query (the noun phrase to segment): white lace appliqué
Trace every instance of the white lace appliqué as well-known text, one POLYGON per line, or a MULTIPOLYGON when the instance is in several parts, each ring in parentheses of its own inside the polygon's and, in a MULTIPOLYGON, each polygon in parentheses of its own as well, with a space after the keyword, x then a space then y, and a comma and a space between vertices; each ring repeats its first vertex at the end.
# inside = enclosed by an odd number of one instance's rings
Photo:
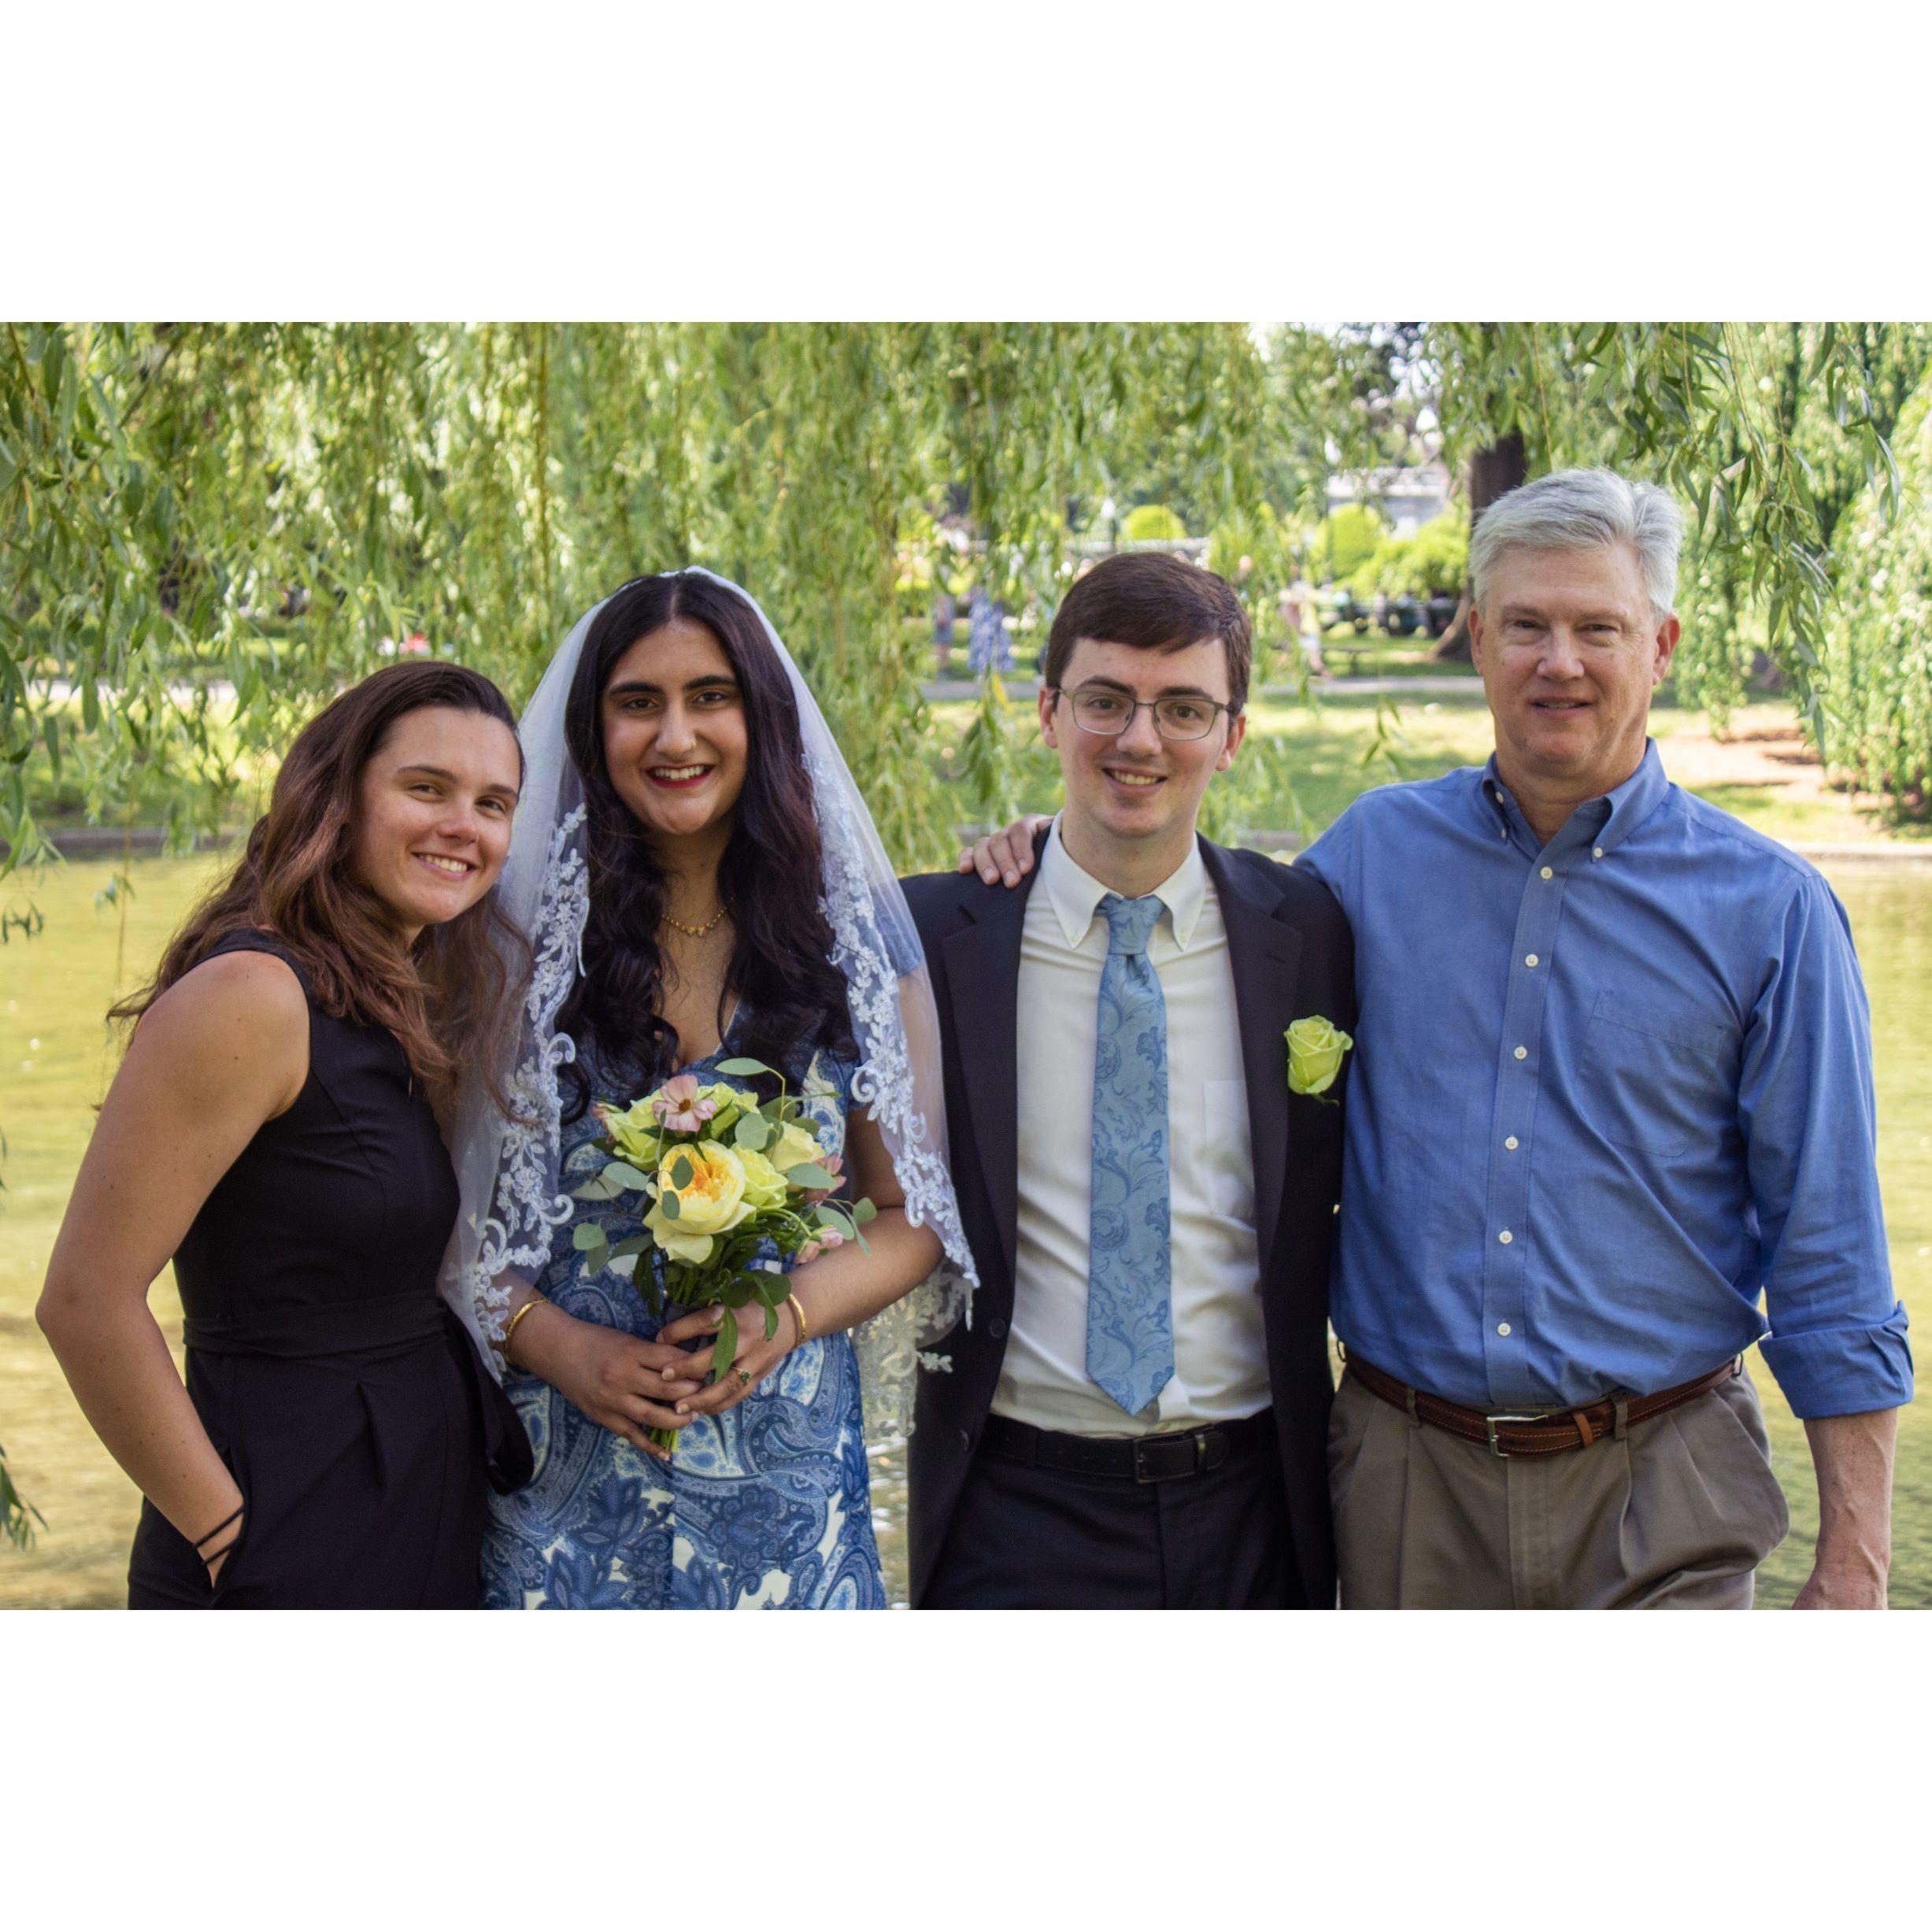
POLYGON ((808 765, 823 816, 824 891, 820 906, 834 935, 832 962, 844 974, 861 1060, 852 1086, 852 1104, 868 1108, 890 1148, 909 1223, 931 1226, 941 1238, 946 1258, 927 1280, 854 1330, 868 1440, 875 1442, 910 1434, 916 1373, 942 1359, 922 1353, 921 1344, 938 1339, 970 1315, 970 1297, 977 1275, 959 1217, 949 1175, 917 1101, 896 970, 879 923, 854 827, 849 824, 842 787, 808 752, 808 765))
POLYGON ((496 1187, 468 1285, 479 1323, 494 1346, 501 1338, 516 1270, 539 1271, 550 1258, 552 1229, 570 1218, 573 1203, 558 1187, 561 1105, 558 1068, 575 1058, 574 1041, 554 1031, 557 1016, 581 969, 579 951, 589 905, 587 870, 582 852, 568 849, 586 815, 581 805, 560 824, 553 838, 531 932, 532 972, 524 1002, 525 1049, 506 1090, 512 1113, 500 1149, 496 1187))

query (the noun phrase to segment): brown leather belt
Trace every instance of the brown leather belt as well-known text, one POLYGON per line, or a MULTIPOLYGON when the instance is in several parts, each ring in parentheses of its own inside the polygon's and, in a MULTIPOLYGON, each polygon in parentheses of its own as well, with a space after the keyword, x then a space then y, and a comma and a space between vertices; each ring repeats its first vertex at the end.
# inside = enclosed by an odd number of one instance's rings
POLYGON ((1406 1385, 1356 1355, 1346 1356, 1346 1368, 1374 1395, 1427 1424, 1486 1448, 1500 1458, 1549 1455, 1586 1448, 1615 1432, 1620 1405, 1627 1427, 1681 1405, 1741 1372, 1741 1357, 1732 1360, 1697 1379, 1653 1394, 1604 1400, 1575 1409, 1545 1413, 1490 1413, 1458 1405, 1406 1385))

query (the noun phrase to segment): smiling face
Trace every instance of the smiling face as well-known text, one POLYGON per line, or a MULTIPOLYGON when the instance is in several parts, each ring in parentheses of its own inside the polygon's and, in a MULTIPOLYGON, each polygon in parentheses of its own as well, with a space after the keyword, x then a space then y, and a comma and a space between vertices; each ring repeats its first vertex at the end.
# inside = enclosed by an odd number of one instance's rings
POLYGON ((604 759, 612 785, 628 809, 660 844, 725 833, 745 782, 749 753, 749 731, 742 694, 724 647, 707 626, 679 616, 636 641, 617 661, 601 697, 604 759))
POLYGON ((425 927, 450 920, 476 904, 497 881, 507 854, 520 777, 520 757, 514 733, 498 719, 438 705, 408 712, 390 724, 358 776, 351 851, 355 875, 374 894, 408 944, 425 927))
POLYGON ((1494 720, 1499 771, 1512 790, 1527 789, 1577 801, 1604 795, 1630 777, 1643 758, 1651 694, 1667 670, 1680 632, 1675 615, 1658 620, 1649 605, 1634 548, 1619 544, 1582 550, 1506 551, 1492 568, 1481 607, 1470 613, 1471 650, 1494 720))
POLYGON ((1200 801, 1212 775, 1230 767, 1245 732, 1246 718, 1217 712, 1205 736, 1190 741, 1161 738, 1150 710, 1139 709, 1121 735, 1108 736, 1086 731, 1075 720, 1071 694, 1104 690, 1125 703, 1168 698, 1200 701, 1205 709, 1231 698, 1226 648, 1218 638, 1207 638, 1175 651, 1142 649, 1082 637, 1068 658, 1058 697, 1043 687, 1039 699, 1042 736, 1059 753, 1066 798, 1061 836, 1077 862, 1108 883, 1157 884, 1181 863, 1192 840, 1200 801))

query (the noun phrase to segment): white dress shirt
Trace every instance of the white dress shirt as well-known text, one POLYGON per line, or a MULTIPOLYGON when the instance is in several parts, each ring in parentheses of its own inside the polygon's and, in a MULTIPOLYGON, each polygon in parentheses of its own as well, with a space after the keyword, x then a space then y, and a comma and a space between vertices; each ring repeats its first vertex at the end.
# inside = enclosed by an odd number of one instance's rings
POLYGON ((992 1411, 1043 1428, 1075 1434, 1131 1436, 1234 1419, 1264 1409, 1270 1400, 1255 1228, 1253 1157, 1231 964, 1219 901, 1196 845, 1180 868, 1155 891, 1165 906, 1149 939, 1148 956, 1160 984, 1167 1012, 1173 1375, 1154 1403, 1135 1417, 1124 1413, 1086 1372, 1094 1079, 1100 981, 1109 944, 1108 922, 1097 910, 1108 889, 1065 852, 1056 820, 1024 913, 1017 1017, 1018 1207, 1015 1307, 992 1411))

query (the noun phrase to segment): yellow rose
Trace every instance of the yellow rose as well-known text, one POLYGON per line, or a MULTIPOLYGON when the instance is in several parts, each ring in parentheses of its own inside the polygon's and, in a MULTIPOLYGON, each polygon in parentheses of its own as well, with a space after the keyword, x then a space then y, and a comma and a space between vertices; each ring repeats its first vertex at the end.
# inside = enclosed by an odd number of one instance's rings
POLYGON ((723 1139, 744 1112, 756 1108, 756 1095, 720 1081, 706 1085, 699 1089, 699 1097, 712 1101, 717 1109, 707 1123, 707 1131, 716 1138, 723 1139))
POLYGON ((768 1153, 772 1165, 783 1175, 793 1168, 803 1164, 822 1164, 824 1150, 816 1136, 799 1122, 788 1122, 768 1153))
POLYGON ((646 1173, 659 1164, 664 1149, 663 1136, 647 1098, 623 1111, 607 1107, 602 1110, 603 1120, 620 1157, 646 1173))
POLYGON ((746 1176, 744 1199, 753 1210, 764 1210, 784 1206, 790 1190, 783 1175, 763 1153, 739 1148, 735 1151, 746 1176))
POLYGON ((1289 1060, 1289 1083, 1292 1093, 1319 1097, 1332 1086, 1341 1068, 1345 1054, 1354 1045, 1351 1036, 1338 1030, 1326 1017, 1314 1016, 1294 1021, 1286 1033, 1289 1060))
POLYGON ((714 1237, 731 1231, 752 1212, 745 1199, 746 1175, 739 1154, 714 1140, 672 1149, 660 1166, 657 1176, 658 1197, 643 1219, 657 1246, 672 1259, 699 1264, 710 1259, 714 1237), (675 1197, 679 1211, 675 1219, 664 1213, 664 1197, 675 1197), (686 1185, 677 1186, 673 1171, 687 1172, 686 1185))

